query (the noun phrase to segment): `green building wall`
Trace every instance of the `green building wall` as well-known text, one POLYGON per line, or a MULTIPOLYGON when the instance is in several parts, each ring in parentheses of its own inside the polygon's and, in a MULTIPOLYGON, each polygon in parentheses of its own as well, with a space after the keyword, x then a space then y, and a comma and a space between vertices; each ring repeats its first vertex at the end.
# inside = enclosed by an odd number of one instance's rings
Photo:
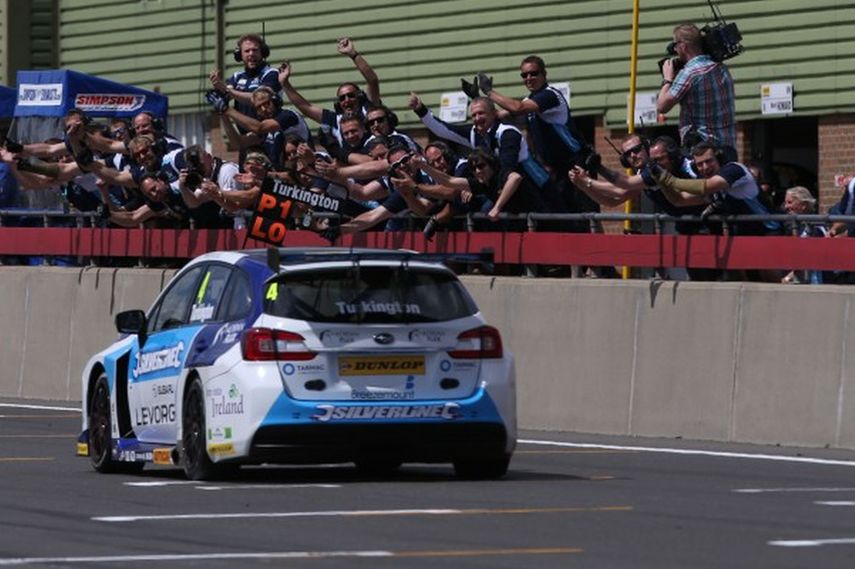
MULTIPOLYGON (((524 95, 518 74, 518 61, 533 52, 547 60, 550 80, 571 82, 571 105, 576 115, 603 115, 607 127, 625 124, 629 79, 632 0, 531 0, 524 2, 469 0, 402 0, 392 4, 368 0, 273 1, 269 0, 60 0, 59 5, 59 65, 160 91, 169 96, 172 114, 204 110, 201 92, 208 88, 207 72, 222 60, 228 74, 240 67, 229 54, 240 34, 264 31, 272 51, 271 64, 291 59, 294 69, 292 83, 311 101, 327 107, 339 82, 361 79, 349 59, 336 53, 335 39, 349 35, 380 76, 384 102, 403 112, 409 91, 417 91, 431 107, 438 105, 440 93, 459 90, 459 77, 470 77, 482 70, 494 76, 496 88, 508 94, 524 95)), ((737 109, 740 120, 760 117, 760 85, 767 82, 792 81, 795 94, 795 115, 827 114, 855 110, 852 88, 855 81, 855 43, 850 34, 855 16, 855 2, 828 0, 722 0, 717 4, 728 20, 736 22, 744 36, 745 53, 728 62, 736 79, 737 109)), ((637 90, 656 91, 660 82, 657 65, 674 25, 688 20, 702 25, 712 18, 706 0, 641 0, 637 90)), ((412 113, 399 112, 405 123, 414 121, 412 113)), ((672 111, 668 122, 676 122, 676 111, 672 111)))

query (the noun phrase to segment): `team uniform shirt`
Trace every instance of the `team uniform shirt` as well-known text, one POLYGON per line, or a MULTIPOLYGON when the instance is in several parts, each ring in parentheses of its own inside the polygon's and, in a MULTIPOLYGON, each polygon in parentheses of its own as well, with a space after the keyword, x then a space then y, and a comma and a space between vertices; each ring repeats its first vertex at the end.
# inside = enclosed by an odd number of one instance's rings
MULTIPOLYGON (((180 173, 180 169, 176 165, 176 161, 180 160, 183 149, 176 149, 167 153, 161 160, 160 167, 157 172, 167 180, 175 191, 178 191, 178 180, 180 173)), ((139 185, 141 177, 148 171, 142 164, 133 164, 129 167, 134 182, 139 185)))
POLYGON ((530 94, 526 99, 534 101, 539 107, 539 112, 527 114, 528 131, 531 135, 535 152, 548 165, 563 171, 568 169, 576 163, 576 155, 582 148, 582 142, 576 134, 568 102, 558 89, 546 84, 542 88, 530 94))
MULTIPOLYGON (((281 89, 278 79, 278 71, 269 65, 265 64, 262 68, 251 71, 242 70, 235 73, 225 82, 237 91, 250 93, 254 91, 259 87, 263 85, 269 87, 278 95, 281 89)), ((254 107, 251 103, 246 103, 235 101, 234 108, 241 113, 254 118, 257 118, 254 107)))
POLYGON ((280 126, 280 130, 270 132, 266 134, 262 143, 265 153, 272 162, 274 170, 281 171, 284 166, 284 160, 283 151, 286 141, 286 137, 293 134, 313 147, 314 145, 312 137, 307 124, 301 115, 289 109, 282 109, 274 118, 280 126))
POLYGON ((680 134, 683 139, 689 131, 695 130, 704 140, 713 136, 717 145, 736 147, 735 101, 733 80, 728 69, 724 64, 715 62, 706 54, 693 57, 676 76, 669 90, 670 95, 680 102, 680 134))
POLYGON ((497 122, 485 133, 478 132, 472 124, 456 125, 447 123, 435 117, 429 109, 419 116, 423 124, 432 132, 439 137, 470 148, 480 148, 498 157, 501 166, 500 171, 500 178, 504 181, 510 171, 519 171, 524 174, 539 188, 544 186, 548 180, 549 176, 545 169, 530 155, 527 142, 518 129, 510 125, 497 122))
MULTIPOLYGON (((729 185, 729 189, 713 194, 709 201, 719 201, 724 204, 724 209, 728 214, 743 215, 766 215, 770 213, 763 204, 759 201, 760 189, 754 177, 745 165, 735 162, 723 165, 717 175, 725 179, 729 185)), ((766 221, 764 222, 743 222, 736 225, 736 230, 741 234, 762 234, 781 231, 781 223, 774 221, 766 221)))

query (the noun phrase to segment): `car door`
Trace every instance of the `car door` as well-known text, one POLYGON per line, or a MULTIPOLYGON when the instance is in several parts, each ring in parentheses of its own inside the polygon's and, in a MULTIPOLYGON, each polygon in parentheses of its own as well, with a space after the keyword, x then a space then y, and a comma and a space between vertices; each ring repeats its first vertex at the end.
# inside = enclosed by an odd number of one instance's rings
POLYGON ((186 362, 193 352, 206 348, 196 344, 197 336, 213 319, 230 270, 228 266, 217 264, 205 264, 192 268, 175 279, 150 313, 147 337, 142 347, 136 342, 131 351, 128 382, 132 426, 139 441, 175 444, 178 424, 177 405, 186 362))

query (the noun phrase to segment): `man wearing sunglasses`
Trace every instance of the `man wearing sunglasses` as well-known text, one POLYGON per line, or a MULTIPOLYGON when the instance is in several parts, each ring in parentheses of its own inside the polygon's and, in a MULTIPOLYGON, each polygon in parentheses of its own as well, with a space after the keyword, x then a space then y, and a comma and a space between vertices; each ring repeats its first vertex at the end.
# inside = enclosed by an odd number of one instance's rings
POLYGON ((364 117, 366 112, 365 106, 371 104, 381 104, 378 76, 362 55, 356 49, 352 39, 344 37, 338 40, 337 49, 340 54, 348 56, 353 62, 367 83, 364 93, 357 84, 350 82, 341 83, 336 92, 336 99, 334 103, 335 110, 325 109, 310 102, 302 96, 290 82, 290 77, 294 69, 289 61, 283 62, 279 69, 279 81, 283 90, 290 101, 303 115, 328 128, 336 139, 341 143, 342 137, 339 124, 343 115, 354 114, 364 117))
POLYGON ((408 135, 397 130, 397 118, 391 110, 384 105, 375 105, 368 108, 365 121, 365 125, 370 132, 370 136, 366 144, 370 143, 374 138, 380 136, 385 137, 394 143, 400 144, 409 148, 411 152, 421 153, 421 147, 408 135))
MULTIPOLYGON (((527 129, 533 152, 552 174, 553 179, 569 211, 574 212, 599 212, 599 206, 584 193, 577 190, 567 183, 567 174, 574 165, 582 165, 593 175, 599 165, 598 157, 590 146, 585 144, 583 138, 576 130, 568 102, 560 91, 548 83, 546 65, 543 59, 535 54, 524 58, 520 65, 520 77, 529 94, 521 100, 507 96, 493 89, 492 78, 483 72, 478 74, 478 87, 489 99, 512 114, 526 116, 527 129)), ((574 224, 574 229, 585 233, 589 230, 586 223, 574 224)))

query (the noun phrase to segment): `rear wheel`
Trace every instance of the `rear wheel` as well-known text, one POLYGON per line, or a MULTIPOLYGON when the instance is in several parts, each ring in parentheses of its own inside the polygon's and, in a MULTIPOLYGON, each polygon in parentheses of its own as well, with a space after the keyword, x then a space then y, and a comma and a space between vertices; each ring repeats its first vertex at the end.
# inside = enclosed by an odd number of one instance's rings
POLYGON ((456 460, 454 463, 455 472, 458 477, 463 479, 476 480, 497 479, 503 477, 507 472, 510 461, 510 456, 504 456, 493 458, 456 460))
POLYGON ((90 462, 94 469, 101 473, 132 473, 141 471, 145 464, 141 462, 120 462, 112 459, 112 440, 109 384, 106 374, 102 373, 97 380, 90 398, 88 425, 89 442, 88 440, 90 462))
POLYGON ((239 466, 235 464, 216 464, 211 461, 207 451, 204 397, 204 391, 200 380, 195 378, 188 389, 183 402, 182 425, 182 444, 183 448, 182 457, 182 465, 188 480, 207 480, 232 476, 238 474, 239 466))

